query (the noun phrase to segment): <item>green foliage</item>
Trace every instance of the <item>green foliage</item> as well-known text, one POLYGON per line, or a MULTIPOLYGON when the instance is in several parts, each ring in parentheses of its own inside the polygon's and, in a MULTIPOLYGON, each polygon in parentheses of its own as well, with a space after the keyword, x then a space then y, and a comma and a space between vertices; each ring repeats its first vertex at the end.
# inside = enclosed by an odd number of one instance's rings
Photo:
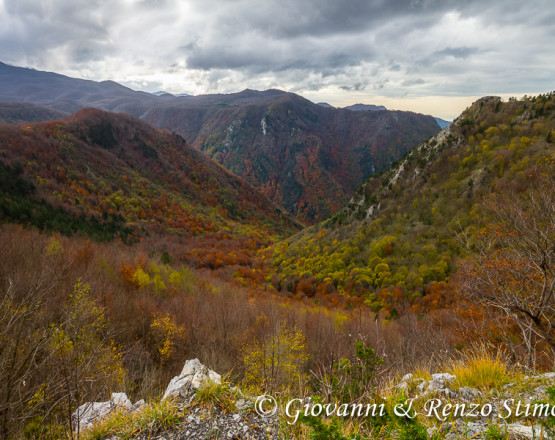
POLYGON ((170 255, 167 251, 164 251, 161 256, 160 260, 162 264, 170 265, 173 264, 173 260, 170 255))
POLYGON ((310 440, 351 440, 353 439, 362 440, 360 436, 356 435, 350 435, 346 436, 341 433, 341 425, 337 419, 333 420, 328 424, 324 423, 319 417, 316 417, 301 415, 298 420, 301 423, 311 428, 312 432, 308 435, 310 440))
POLYGON ((117 141, 114 135, 113 130, 111 123, 107 122, 103 122, 90 126, 88 134, 91 142, 103 148, 108 149, 112 149, 117 145, 117 141))
POLYGON ((346 358, 340 359, 334 366, 331 376, 331 383, 337 390, 337 394, 340 399, 347 402, 356 400, 373 394, 376 383, 376 377, 377 367, 383 363, 383 359, 376 355, 374 349, 368 346, 362 341, 357 341, 354 343, 355 351, 355 356, 353 360, 346 358))
POLYGON ((496 425, 492 424, 491 423, 488 427, 487 431, 484 432, 485 439, 488 440, 506 440, 509 436, 507 428, 503 429, 496 425))
POLYGON ((433 299, 426 298, 434 284, 448 282, 455 268, 455 262, 464 252, 457 238, 460 231, 488 220, 481 217, 478 206, 493 191, 502 191, 511 184, 526 188, 535 173, 551 174, 555 155, 552 144, 554 94, 548 94, 538 102, 528 100, 503 102, 495 98, 485 98, 472 105, 451 125, 446 136, 434 138, 408 153, 398 164, 368 179, 356 192, 351 203, 335 216, 272 247, 264 255, 272 265, 272 278, 275 289, 299 294, 295 280, 306 276, 314 279, 314 290, 327 292, 325 299, 333 303, 341 301, 358 305, 361 299, 373 310, 391 319, 406 310, 423 311, 444 305, 450 299, 439 294, 433 299))
MULTIPOLYGON (((548 417, 539 421, 545 429, 548 434, 552 436, 555 435, 555 417, 548 417)), ((551 407, 555 407, 555 386, 551 386, 546 389, 547 397, 547 402, 551 407)))
POLYGON ((399 440, 428 440, 427 430, 425 426, 420 424, 415 418, 411 420, 401 424, 399 431, 399 440))

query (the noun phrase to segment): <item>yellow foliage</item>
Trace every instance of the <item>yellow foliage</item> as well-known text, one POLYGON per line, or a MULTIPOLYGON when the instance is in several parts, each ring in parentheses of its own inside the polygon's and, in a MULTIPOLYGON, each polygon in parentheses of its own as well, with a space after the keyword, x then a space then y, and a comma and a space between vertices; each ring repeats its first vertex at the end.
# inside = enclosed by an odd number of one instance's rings
POLYGON ((485 134, 487 138, 490 138, 499 134, 499 130, 497 127, 493 126, 485 130, 485 134))
POLYGON ((139 287, 145 287, 150 284, 151 280, 149 275, 145 272, 143 270, 140 266, 135 271, 133 277, 134 281, 135 280, 139 287))
POLYGON ((161 360, 163 362, 169 359, 175 351, 177 343, 185 337, 185 331, 184 327, 177 325, 171 316, 167 315, 166 316, 158 317, 151 323, 150 328, 153 337, 157 345, 157 349, 161 360))
POLYGON ((28 404, 31 407, 42 404, 46 399, 46 395, 48 387, 46 383, 42 383, 37 389, 28 404))
POLYGON ((339 312, 333 312, 332 316, 333 318, 334 326, 339 329, 343 329, 345 324, 349 321, 349 316, 343 313, 339 312))
POLYGON ((159 293, 166 290, 166 286, 160 275, 156 274, 158 275, 155 275, 152 281, 154 285, 154 288, 157 293, 159 293))
POLYGON ((288 328, 285 321, 280 321, 266 337, 249 341, 243 348, 243 360, 245 367, 245 380, 248 385, 270 391, 284 390, 289 387, 304 382, 306 377, 302 370, 309 357, 306 339, 302 331, 296 327, 288 328))
POLYGON ((46 249, 46 251, 47 255, 51 256, 58 255, 60 254, 62 250, 62 246, 59 242, 54 236, 50 241, 46 249))

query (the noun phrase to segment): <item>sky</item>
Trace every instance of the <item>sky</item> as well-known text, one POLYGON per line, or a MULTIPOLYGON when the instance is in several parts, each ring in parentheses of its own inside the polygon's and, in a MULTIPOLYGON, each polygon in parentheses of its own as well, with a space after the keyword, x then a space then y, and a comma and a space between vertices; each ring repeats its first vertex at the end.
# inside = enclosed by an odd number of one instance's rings
POLYGON ((261 90, 275 88, 299 94, 315 102, 325 102, 340 107, 356 103, 383 105, 390 109, 408 110, 453 119, 475 100, 485 95, 520 96, 555 91, 555 1, 551 0, 443 0, 61 0, 0 0, 0 61, 14 65, 56 72, 74 77, 96 80, 113 80, 137 90, 195 94, 238 92, 247 88, 261 90))

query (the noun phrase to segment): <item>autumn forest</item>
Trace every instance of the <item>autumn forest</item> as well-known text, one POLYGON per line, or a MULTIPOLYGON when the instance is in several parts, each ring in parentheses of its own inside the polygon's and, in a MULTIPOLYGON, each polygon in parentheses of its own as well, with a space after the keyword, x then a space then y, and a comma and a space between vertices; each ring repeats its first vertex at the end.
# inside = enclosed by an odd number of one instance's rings
MULTIPOLYGON (((555 93, 508 99, 488 97, 476 101, 442 131, 432 118, 407 112, 328 110, 289 94, 274 92, 261 97, 253 93, 201 104, 196 121, 189 101, 173 114, 160 104, 143 118, 130 109, 151 105, 148 101, 126 102, 124 109, 82 104, 68 112, 71 106, 13 103, 0 106, 0 353, 0 438, 60 438, 73 430, 71 413, 83 402, 101 400, 114 390, 122 390, 132 397, 159 398, 167 383, 188 359, 197 358, 246 390, 294 395, 324 395, 318 377, 335 377, 346 361, 355 365, 362 355, 373 361, 372 384, 458 357, 478 347, 501 355, 528 374, 554 370, 555 358, 555 93), (277 345, 283 357, 266 369, 268 350, 277 345)), ((356 388, 342 388, 342 398, 356 400, 356 388)))

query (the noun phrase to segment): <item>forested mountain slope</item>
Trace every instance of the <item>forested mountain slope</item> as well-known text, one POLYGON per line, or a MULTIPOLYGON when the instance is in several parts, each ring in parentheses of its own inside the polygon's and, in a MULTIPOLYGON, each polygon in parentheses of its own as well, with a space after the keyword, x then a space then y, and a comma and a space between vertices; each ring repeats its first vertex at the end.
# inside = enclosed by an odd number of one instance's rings
POLYGON ((3 221, 31 224, 41 229, 58 230, 66 234, 84 232, 96 239, 107 240, 118 237, 127 242, 141 240, 147 237, 180 237, 192 246, 207 249, 214 245, 236 247, 253 250, 274 236, 284 236, 299 228, 292 219, 244 180, 235 176, 193 148, 179 135, 162 132, 131 116, 84 109, 65 119, 35 124, 0 125, 0 215, 3 221))
POLYGON ((292 93, 275 90, 257 91, 248 89, 238 93, 191 96, 156 95, 134 91, 111 81, 97 82, 71 78, 53 73, 0 64, 0 101, 32 103, 69 114, 87 106, 115 112, 122 112, 138 117, 156 127, 179 133, 193 146, 203 151, 237 175, 244 177, 273 201, 306 223, 313 223, 324 219, 342 207, 352 195, 355 188, 374 172, 382 170, 440 129, 433 117, 414 113, 383 110, 375 111, 355 111, 320 106, 292 93))
POLYGON ((374 172, 382 170, 401 157, 412 148, 438 131, 439 127, 432 117, 409 112, 387 111, 372 111, 354 112, 343 109, 326 108, 291 93, 278 93, 260 102, 244 106, 211 110, 193 144, 236 174, 243 176, 260 189, 271 199, 299 218, 309 223, 324 219, 345 204, 360 183, 374 172))
POLYGON ((365 303, 373 309, 395 315, 411 305, 441 307, 441 296, 429 294, 445 288, 441 282, 448 281, 462 252, 461 234, 470 233, 488 225, 488 215, 482 204, 494 194, 514 194, 518 197, 539 186, 555 191, 551 178, 555 173, 555 94, 551 94, 504 102, 500 98, 488 97, 478 100, 447 128, 411 152, 394 166, 370 178, 358 188, 355 195, 344 209, 330 219, 273 246, 264 256, 273 268, 266 278, 282 294, 319 297, 329 300, 340 294, 359 304, 365 303))
POLYGON ((15 102, 0 102, 0 123, 36 122, 41 122, 58 119, 68 116, 67 113, 36 105, 27 103, 15 102))

